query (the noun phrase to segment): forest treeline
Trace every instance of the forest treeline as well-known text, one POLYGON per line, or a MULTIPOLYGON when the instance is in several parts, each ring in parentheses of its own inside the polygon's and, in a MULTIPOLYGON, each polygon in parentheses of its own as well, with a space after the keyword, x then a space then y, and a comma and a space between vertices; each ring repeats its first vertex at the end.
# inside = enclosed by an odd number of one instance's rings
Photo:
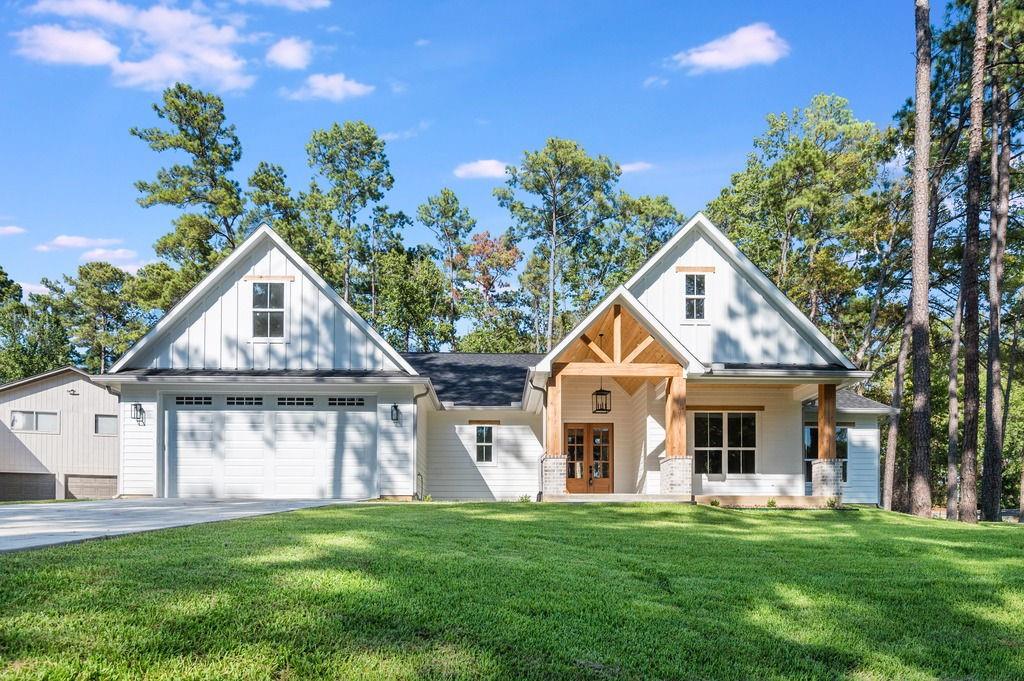
MULTIPOLYGON (((857 119, 845 98, 823 93, 793 111, 770 114, 743 167, 704 211, 858 366, 876 373, 859 391, 902 410, 883 430, 883 503, 888 508, 926 514, 934 504, 947 506, 949 516, 974 521, 979 500, 986 519, 1020 501, 1024 431, 1009 415, 1020 409, 1019 329, 1022 310, 1020 152, 1024 11, 1021 0, 951 2, 940 26, 931 26, 927 0, 917 0, 917 91, 884 127, 857 119)), ((129 131, 166 161, 153 177, 136 182, 141 207, 170 206, 180 212, 153 246, 158 259, 131 274, 105 262, 87 263, 29 297, 0 269, 0 378, 11 380, 72 362, 102 372, 261 223, 269 224, 400 351, 539 352, 548 349, 657 250, 686 220, 665 196, 632 196, 619 188, 620 166, 571 140, 552 138, 511 165, 493 195, 509 217, 503 226, 480 226, 452 188, 440 187, 410 214, 391 207, 387 196, 395 184, 384 139, 365 121, 344 121, 311 133, 305 152, 312 180, 294 188, 282 166, 260 161, 247 179, 237 176, 243 146, 219 96, 179 83, 163 92, 149 125, 129 131), (431 232, 432 243, 411 245, 405 234, 416 222, 431 232)))

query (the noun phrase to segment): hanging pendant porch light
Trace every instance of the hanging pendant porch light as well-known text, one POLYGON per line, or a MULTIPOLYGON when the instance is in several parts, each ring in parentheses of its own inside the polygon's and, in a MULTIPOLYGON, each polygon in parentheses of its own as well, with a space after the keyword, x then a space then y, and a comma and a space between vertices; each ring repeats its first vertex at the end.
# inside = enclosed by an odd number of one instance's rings
POLYGON ((594 414, 608 414, 611 410, 611 391, 603 388, 603 377, 601 377, 601 387, 592 393, 593 411, 594 414))

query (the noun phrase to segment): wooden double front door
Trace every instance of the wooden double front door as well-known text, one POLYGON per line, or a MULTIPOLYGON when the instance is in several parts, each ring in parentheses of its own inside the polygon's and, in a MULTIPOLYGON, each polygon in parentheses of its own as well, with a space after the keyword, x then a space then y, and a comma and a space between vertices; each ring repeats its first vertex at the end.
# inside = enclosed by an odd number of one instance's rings
POLYGON ((564 424, 564 443, 567 460, 567 472, 566 487, 568 493, 611 493, 613 489, 613 424, 564 424))

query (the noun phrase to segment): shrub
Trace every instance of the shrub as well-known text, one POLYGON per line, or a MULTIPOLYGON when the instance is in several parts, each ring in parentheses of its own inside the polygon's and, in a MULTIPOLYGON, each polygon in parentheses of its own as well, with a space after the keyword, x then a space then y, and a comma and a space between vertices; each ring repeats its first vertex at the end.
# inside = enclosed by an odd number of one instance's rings
POLYGON ((830 497, 826 502, 827 508, 832 509, 836 509, 840 507, 841 503, 839 497, 830 497))
POLYGON ((518 499, 519 502, 524 503, 530 503, 533 499, 529 496, 531 495, 523 494, 518 499))
POLYGON ((710 500, 709 504, 714 507, 719 507, 720 505, 720 500, 716 498, 714 498, 710 500))
POLYGON ((773 498, 769 498, 766 503, 767 507, 770 508, 775 508, 777 507, 777 503, 775 499, 773 498))
POLYGON ((430 494, 426 494, 422 499, 423 502, 430 502, 432 501, 432 497, 430 494))

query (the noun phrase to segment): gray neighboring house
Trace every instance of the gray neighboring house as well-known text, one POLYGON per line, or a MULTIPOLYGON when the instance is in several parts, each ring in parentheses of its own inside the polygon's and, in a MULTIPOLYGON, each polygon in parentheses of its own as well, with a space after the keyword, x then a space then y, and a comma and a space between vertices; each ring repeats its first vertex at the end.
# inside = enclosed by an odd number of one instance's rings
POLYGON ((0 501, 78 498, 109 498, 116 496, 119 459, 118 397, 95 383, 88 373, 73 367, 66 367, 0 386, 0 501))

